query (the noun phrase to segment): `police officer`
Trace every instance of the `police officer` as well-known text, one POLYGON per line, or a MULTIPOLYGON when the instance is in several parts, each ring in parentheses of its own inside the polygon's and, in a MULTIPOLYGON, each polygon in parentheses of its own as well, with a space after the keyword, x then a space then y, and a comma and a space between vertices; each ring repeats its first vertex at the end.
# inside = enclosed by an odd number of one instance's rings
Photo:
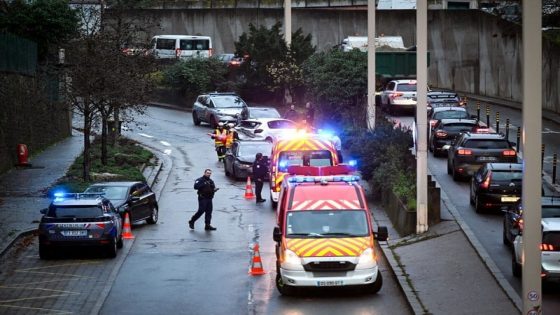
POLYGON ((299 118, 299 114, 295 109, 295 105, 293 104, 289 104, 290 107, 288 111, 284 114, 284 118, 290 120, 297 122, 299 118))
POLYGON ((190 229, 194 229, 194 224, 199 217, 205 214, 205 230, 210 231, 216 230, 216 228, 211 225, 212 212, 213 208, 212 200, 216 191, 218 191, 212 179, 210 179, 212 172, 209 168, 204 171, 204 175, 196 180, 194 185, 194 189, 198 191, 198 202, 199 206, 198 210, 191 218, 188 222, 190 229))
POLYGON ((266 160, 261 153, 257 153, 255 160, 253 163, 252 170, 253 178, 255 183, 256 201, 257 203, 261 203, 267 200, 262 198, 261 194, 265 178, 268 172, 268 164, 266 160))

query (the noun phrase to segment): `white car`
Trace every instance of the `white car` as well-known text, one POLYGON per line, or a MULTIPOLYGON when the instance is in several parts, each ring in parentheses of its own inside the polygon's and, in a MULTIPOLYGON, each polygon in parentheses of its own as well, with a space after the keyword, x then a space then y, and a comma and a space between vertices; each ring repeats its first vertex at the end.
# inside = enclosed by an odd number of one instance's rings
POLYGON ((394 80, 389 82, 381 93, 380 97, 381 99, 381 106, 391 114, 391 115, 400 110, 415 110, 417 103, 417 98, 416 94, 417 90, 417 80, 394 80))
POLYGON ((297 132, 297 124, 291 120, 275 118, 261 118, 259 119, 250 119, 241 121, 235 128, 241 139, 245 138, 254 139, 262 139, 273 143, 279 137, 286 134, 292 134, 297 132))
MULTIPOLYGON (((560 279, 560 217, 553 217, 549 218, 543 218, 541 221, 542 230, 541 255, 541 275, 543 282, 554 279, 560 279)), ((521 252, 523 240, 522 234, 520 234, 515 237, 513 244, 512 272, 515 277, 520 277, 522 272, 522 265, 521 252)))

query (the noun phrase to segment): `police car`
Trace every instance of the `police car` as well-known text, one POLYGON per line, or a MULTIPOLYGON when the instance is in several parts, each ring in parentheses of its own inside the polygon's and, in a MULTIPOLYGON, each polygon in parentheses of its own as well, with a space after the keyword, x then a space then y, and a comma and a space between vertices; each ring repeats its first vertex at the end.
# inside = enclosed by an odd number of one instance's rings
POLYGON ((47 209, 41 209, 42 217, 38 228, 39 236, 39 255, 41 259, 51 258, 56 248, 72 246, 93 246, 103 248, 107 255, 112 258, 116 257, 117 249, 123 247, 122 232, 122 220, 120 215, 109 200, 98 194, 62 194, 58 193, 47 209))

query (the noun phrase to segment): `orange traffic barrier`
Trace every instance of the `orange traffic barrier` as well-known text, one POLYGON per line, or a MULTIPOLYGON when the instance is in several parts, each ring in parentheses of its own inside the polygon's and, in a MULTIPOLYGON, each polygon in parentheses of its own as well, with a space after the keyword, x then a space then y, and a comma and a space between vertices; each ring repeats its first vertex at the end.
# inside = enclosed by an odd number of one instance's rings
POLYGON ((125 221, 123 225, 123 229, 122 236, 123 239, 133 239, 135 238, 131 231, 131 225, 128 212, 125 212, 125 221))
POLYGON ((251 181, 250 176, 248 176, 247 179, 247 181, 245 193, 244 197, 247 199, 251 199, 255 197, 255 195, 253 193, 251 181))
POLYGON ((257 242, 254 246, 253 251, 253 256, 251 269, 249 270, 249 274, 255 276, 262 275, 266 274, 263 268, 262 263, 260 256, 259 247, 258 243, 257 242))

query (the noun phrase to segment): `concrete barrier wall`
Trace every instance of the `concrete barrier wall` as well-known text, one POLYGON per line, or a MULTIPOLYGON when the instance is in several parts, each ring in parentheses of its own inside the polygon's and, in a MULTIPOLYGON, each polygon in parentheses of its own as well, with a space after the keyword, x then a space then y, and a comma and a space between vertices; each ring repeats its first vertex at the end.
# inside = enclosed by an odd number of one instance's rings
MULTIPOLYGON (((476 10, 430 10, 428 17, 429 28, 428 47, 431 52, 431 61, 428 78, 430 85, 442 88, 522 102, 522 57, 521 26, 476 10)), ((153 30, 153 34, 202 34, 212 36, 216 52, 234 52, 234 43, 242 33, 247 31, 249 23, 269 27, 278 21, 283 21, 283 10, 279 9, 179 9, 175 10, 159 9, 131 13, 153 15, 160 19, 161 29, 153 30)), ((363 10, 313 9, 293 9, 292 30, 302 28, 303 32, 313 34, 313 43, 320 50, 328 49, 337 44, 348 35, 367 35, 367 12, 363 10)), ((560 48, 554 46, 543 39, 543 108, 560 114, 560 48)), ((377 11, 376 26, 378 35, 402 35, 406 46, 415 45, 415 22, 416 14, 414 10, 395 10, 393 11, 377 11)))

